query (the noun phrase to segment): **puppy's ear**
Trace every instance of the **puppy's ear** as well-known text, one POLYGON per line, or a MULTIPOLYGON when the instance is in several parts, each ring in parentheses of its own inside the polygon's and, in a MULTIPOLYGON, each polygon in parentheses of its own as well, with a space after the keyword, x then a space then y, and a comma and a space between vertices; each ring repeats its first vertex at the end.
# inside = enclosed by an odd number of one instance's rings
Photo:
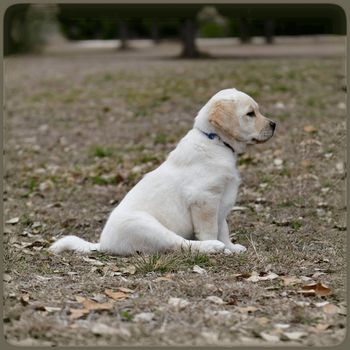
POLYGON ((234 106, 235 102, 231 100, 219 100, 214 102, 209 111, 208 121, 216 128, 229 136, 233 136, 234 127, 237 122, 235 116, 235 110, 234 106))

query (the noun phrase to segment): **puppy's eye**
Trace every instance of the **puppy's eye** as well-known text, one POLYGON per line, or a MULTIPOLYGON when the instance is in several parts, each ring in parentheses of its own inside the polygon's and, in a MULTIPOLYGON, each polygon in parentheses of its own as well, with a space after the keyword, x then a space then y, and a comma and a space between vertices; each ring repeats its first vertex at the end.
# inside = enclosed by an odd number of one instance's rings
POLYGON ((249 112, 246 114, 250 117, 255 117, 255 112, 253 111, 249 112))

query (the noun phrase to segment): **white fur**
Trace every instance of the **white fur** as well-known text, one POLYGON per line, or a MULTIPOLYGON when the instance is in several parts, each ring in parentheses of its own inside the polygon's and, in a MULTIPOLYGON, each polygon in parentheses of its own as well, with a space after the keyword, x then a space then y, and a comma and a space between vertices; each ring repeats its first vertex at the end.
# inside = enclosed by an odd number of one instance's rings
POLYGON ((246 250, 244 246, 231 243, 226 218, 235 201, 240 180, 236 165, 236 154, 223 144, 222 139, 241 151, 245 148, 245 144, 232 140, 226 140, 208 121, 208 113, 211 103, 219 99, 231 99, 256 104, 249 96, 235 89, 227 89, 219 92, 200 110, 195 120, 194 126, 169 155, 165 162, 157 168, 144 176, 111 213, 100 237, 100 243, 94 245, 75 236, 68 236, 58 240, 50 247, 51 251, 56 253, 66 250, 74 250, 78 252, 88 252, 96 250, 118 255, 130 255, 137 251, 148 253, 187 248, 193 249, 208 253, 223 251, 227 253, 234 252, 242 252, 246 250), (210 139, 201 131, 218 133, 221 138, 210 139))

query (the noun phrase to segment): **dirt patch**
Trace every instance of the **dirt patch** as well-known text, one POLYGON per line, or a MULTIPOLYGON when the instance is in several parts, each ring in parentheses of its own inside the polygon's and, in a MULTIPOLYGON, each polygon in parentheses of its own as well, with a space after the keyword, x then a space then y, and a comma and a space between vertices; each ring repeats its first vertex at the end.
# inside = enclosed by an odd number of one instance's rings
POLYGON ((345 176, 345 106, 344 61, 339 58, 322 59, 218 60, 179 61, 173 60, 129 60, 110 53, 102 55, 33 56, 8 58, 5 62, 6 116, 5 123, 5 220, 14 219, 5 226, 5 336, 9 343, 27 345, 206 345, 273 344, 334 345, 344 340, 346 315, 345 292, 345 239, 346 235, 345 176), (124 258, 102 255, 81 256, 68 253, 57 256, 48 253, 47 248, 53 239, 68 234, 76 234, 91 241, 97 241, 109 213, 141 176, 161 163, 190 127, 199 108, 218 90, 233 86, 250 94, 259 102, 263 113, 278 123, 276 135, 269 143, 249 149, 239 160, 242 180, 236 209, 229 216, 232 239, 248 247, 247 254, 228 256, 221 254, 209 256, 182 253, 124 258), (304 285, 320 282, 332 291, 324 296, 302 292, 304 285), (108 295, 120 295, 116 300, 108 295))

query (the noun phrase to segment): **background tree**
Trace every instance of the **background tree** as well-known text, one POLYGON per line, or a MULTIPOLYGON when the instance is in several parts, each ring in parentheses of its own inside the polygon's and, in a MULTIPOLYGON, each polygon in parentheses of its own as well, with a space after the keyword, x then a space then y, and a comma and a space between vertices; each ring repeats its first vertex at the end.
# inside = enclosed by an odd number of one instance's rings
POLYGON ((191 58, 199 57, 200 53, 196 43, 197 29, 197 25, 196 21, 194 17, 190 18, 187 18, 182 21, 180 31, 180 36, 182 44, 182 51, 181 55, 182 57, 191 58))
POLYGON ((4 22, 5 31, 4 40, 4 54, 19 53, 36 52, 40 51, 44 44, 46 43, 48 36, 58 31, 57 19, 57 7, 54 5, 35 5, 19 4, 21 5, 12 6, 7 10, 4 22))
POLYGON ((229 35, 229 23, 228 19, 221 15, 218 11, 215 6, 205 6, 198 14, 197 18, 199 25, 199 33, 201 37, 215 38, 216 37, 224 37, 229 35))

